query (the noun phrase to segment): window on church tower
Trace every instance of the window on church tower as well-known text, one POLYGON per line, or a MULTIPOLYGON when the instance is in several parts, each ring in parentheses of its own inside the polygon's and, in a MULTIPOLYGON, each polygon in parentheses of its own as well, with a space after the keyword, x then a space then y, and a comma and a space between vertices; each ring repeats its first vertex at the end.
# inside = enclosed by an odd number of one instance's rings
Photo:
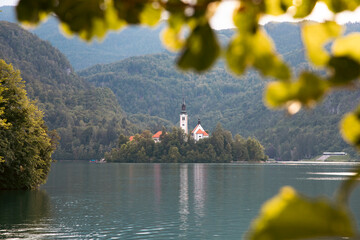
POLYGON ((182 117, 182 120, 185 120, 185 117, 182 117))

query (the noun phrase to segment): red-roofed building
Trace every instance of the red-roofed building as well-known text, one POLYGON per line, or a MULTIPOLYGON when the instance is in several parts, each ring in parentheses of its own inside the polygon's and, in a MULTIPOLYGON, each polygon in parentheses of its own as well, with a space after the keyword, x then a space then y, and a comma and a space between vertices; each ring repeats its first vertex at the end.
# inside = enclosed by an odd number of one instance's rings
POLYGON ((162 131, 159 131, 153 135, 152 138, 155 142, 155 143, 160 142, 160 136, 162 133, 162 131))
POLYGON ((134 140, 134 136, 130 136, 129 139, 129 141, 133 141, 134 140))
POLYGON ((198 124, 191 133, 192 136, 195 141, 199 141, 200 139, 207 138, 209 137, 208 133, 202 128, 201 123, 199 118, 198 120, 198 124))

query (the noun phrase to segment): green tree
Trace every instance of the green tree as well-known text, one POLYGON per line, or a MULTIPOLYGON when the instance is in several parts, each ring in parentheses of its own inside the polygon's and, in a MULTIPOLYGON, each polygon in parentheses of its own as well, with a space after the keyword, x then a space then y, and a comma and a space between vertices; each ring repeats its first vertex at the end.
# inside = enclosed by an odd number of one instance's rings
POLYGON ((3 111, 2 118, 6 125, 0 127, 0 154, 2 161, 0 164, 0 189, 33 189, 44 183, 50 170, 51 157, 58 139, 55 132, 51 132, 52 137, 48 137, 48 132, 43 120, 43 113, 27 97, 25 89, 25 85, 20 76, 20 72, 14 70, 12 66, 7 64, 2 60, 0 60, 0 86, 1 100, 0 107, 3 111))
POLYGON ((246 142, 247 150, 248 150, 249 160, 259 161, 262 160, 266 160, 263 146, 261 145, 259 141, 254 138, 248 138, 246 142))
POLYGON ((172 162, 176 163, 179 162, 181 160, 181 156, 177 147, 175 146, 171 146, 169 152, 168 157, 171 163, 172 162))
POLYGON ((125 134, 120 134, 119 138, 118 139, 118 146, 120 149, 121 145, 122 145, 128 142, 129 141, 129 137, 124 135, 125 134))
POLYGON ((232 150, 233 160, 236 161, 248 161, 249 159, 249 155, 247 145, 247 141, 238 134, 236 135, 235 135, 233 144, 232 145, 232 150))

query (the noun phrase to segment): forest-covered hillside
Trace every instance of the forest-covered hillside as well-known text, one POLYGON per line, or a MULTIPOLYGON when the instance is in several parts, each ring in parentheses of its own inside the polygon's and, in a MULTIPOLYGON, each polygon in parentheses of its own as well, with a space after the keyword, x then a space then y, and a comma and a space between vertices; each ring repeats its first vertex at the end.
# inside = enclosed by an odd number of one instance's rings
POLYGON ((26 89, 29 97, 37 101, 37 105, 44 111, 46 124, 51 129, 56 129, 61 138, 59 147, 53 156, 57 159, 86 159, 98 157, 102 157, 104 153, 117 143, 119 133, 130 134, 138 130, 126 118, 112 91, 106 88, 96 88, 78 77, 63 54, 46 42, 15 24, 7 22, 0 22, 0 59, 4 59, 7 63, 11 63, 15 68, 20 70, 22 78, 26 81, 26 89))
MULTIPOLYGON (((284 160, 294 160, 313 157, 325 151, 346 151, 351 152, 351 148, 342 140, 337 126, 342 115, 353 108, 360 97, 360 92, 339 92, 328 97, 322 105, 313 110, 302 111, 291 118, 281 111, 272 111, 265 107, 262 100, 264 87, 266 83, 259 75, 251 71, 244 77, 238 78, 228 73, 224 67, 220 64, 210 71, 202 75, 187 72, 183 73, 177 70, 173 66, 174 57, 167 54, 159 54, 130 58, 116 63, 103 65, 97 65, 86 70, 79 72, 80 76, 99 87, 107 87, 113 90, 120 104, 128 114, 140 113, 152 115, 171 120, 174 123, 178 123, 181 101, 185 97, 188 111, 190 128, 196 126, 197 119, 201 118, 202 125, 208 130, 212 130, 219 122, 234 135, 239 134, 244 137, 255 136, 264 145, 269 156, 284 160)), ((293 66, 307 66, 299 57, 299 61, 293 66)))

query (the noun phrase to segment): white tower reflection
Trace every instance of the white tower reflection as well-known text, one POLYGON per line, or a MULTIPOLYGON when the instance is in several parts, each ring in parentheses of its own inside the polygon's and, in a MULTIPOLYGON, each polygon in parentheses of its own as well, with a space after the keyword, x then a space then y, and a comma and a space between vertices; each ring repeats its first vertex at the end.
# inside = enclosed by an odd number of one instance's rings
POLYGON ((195 164, 194 167, 194 207, 195 213, 197 216, 202 218, 204 215, 205 195, 205 190, 206 192, 205 185, 205 178, 206 180, 205 172, 206 174, 205 168, 203 164, 195 164))
POLYGON ((186 236, 185 232, 188 228, 188 224, 189 206, 189 202, 188 181, 188 166, 186 163, 185 165, 181 165, 180 170, 180 183, 179 200, 179 204, 180 224, 180 230, 184 232, 184 236, 186 236))

